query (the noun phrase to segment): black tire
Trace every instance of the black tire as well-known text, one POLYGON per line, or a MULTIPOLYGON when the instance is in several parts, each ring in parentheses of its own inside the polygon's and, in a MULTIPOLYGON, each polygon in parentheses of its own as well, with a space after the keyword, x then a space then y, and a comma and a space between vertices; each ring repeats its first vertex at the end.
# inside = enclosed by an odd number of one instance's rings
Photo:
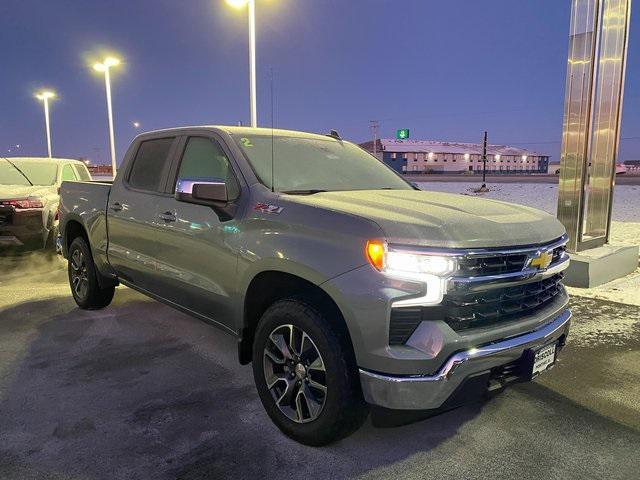
POLYGON ((98 282, 96 269, 89 246, 83 237, 77 237, 72 241, 68 254, 68 275, 71 292, 76 303, 81 309, 92 310, 101 309, 109 305, 113 298, 115 291, 115 287, 101 288, 98 282), (83 288, 78 288, 81 283, 83 288))
MULTIPOLYGON (((314 446, 322 446, 346 437, 359 428, 366 419, 369 409, 363 398, 354 354, 344 327, 338 324, 307 301, 295 297, 275 302, 263 315, 256 329, 253 347, 253 372, 258 393, 265 409, 272 420, 284 434, 303 444, 314 446), (272 333, 277 336, 281 328, 295 327, 295 331, 302 331, 310 340, 306 345, 314 347, 323 364, 324 372, 313 373, 307 360, 309 377, 291 377, 304 388, 315 374, 320 374, 326 388, 324 396, 319 389, 312 396, 321 397, 320 411, 314 419, 309 408, 301 409, 310 416, 307 420, 292 419, 276 403, 276 397, 282 393, 279 386, 268 389, 266 375, 273 372, 274 361, 265 358, 265 348, 276 346, 275 352, 282 351, 269 339, 272 333)), ((303 362, 305 344, 302 340, 300 357, 292 362, 303 362)), ((280 379, 282 388, 288 391, 289 385, 286 379, 280 379)), ((306 408, 312 404, 303 395, 306 408)), ((297 368, 292 368, 284 375, 290 375, 297 368)), ((274 374, 271 378, 279 377, 274 374)))

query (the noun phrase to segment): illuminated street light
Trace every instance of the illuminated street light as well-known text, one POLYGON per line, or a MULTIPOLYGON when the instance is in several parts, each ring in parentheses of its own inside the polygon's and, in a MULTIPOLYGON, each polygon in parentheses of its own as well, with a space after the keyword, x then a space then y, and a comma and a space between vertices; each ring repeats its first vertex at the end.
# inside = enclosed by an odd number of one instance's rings
POLYGON ((250 95, 250 107, 251 127, 257 127, 257 111, 256 88, 256 35, 255 12, 255 0, 226 0, 227 4, 237 9, 248 7, 249 50, 249 73, 250 95))
POLYGON ((56 96, 55 92, 46 90, 35 93, 36 98, 42 101, 44 106, 45 121, 46 131, 47 147, 48 151, 48 157, 52 158, 51 136, 50 131, 49 106, 49 100, 55 98, 56 96))
POLYGON ((525 161, 526 161, 528 157, 526 156, 528 155, 522 155, 522 160, 525 161))
POLYGON ((500 154, 496 154, 495 156, 495 160, 498 161, 500 161, 501 156, 500 154))
POLYGON ((469 161, 470 157, 470 154, 469 153, 465 153, 464 156, 465 161, 469 161))
POLYGON ((132 124, 135 129, 136 127, 136 129, 140 127, 140 123, 136 121, 135 120, 132 124))
POLYGON ((120 64, 120 60, 114 57, 106 57, 102 63, 97 63, 93 65, 94 70, 104 73, 107 104, 109 129, 109 135, 111 155, 112 171, 114 178, 116 174, 116 162, 115 145, 113 125, 112 103, 111 99, 110 68, 120 64))

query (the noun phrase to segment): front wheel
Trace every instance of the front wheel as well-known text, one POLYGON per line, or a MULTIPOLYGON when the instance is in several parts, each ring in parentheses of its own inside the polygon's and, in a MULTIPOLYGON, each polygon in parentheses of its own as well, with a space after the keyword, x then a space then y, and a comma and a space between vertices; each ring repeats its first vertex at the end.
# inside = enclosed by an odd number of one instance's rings
POLYGON ((253 348, 253 368, 254 378, 259 395, 265 409, 272 420, 286 435, 301 443, 316 446, 324 445, 348 436, 362 425, 368 413, 368 407, 363 398, 359 382, 358 371, 350 345, 332 320, 310 304, 298 299, 287 299, 276 302, 264 313, 256 331, 253 348))
POLYGON ((78 237, 72 241, 68 254, 68 272, 69 282, 74 300, 79 307, 83 309, 91 310, 104 308, 110 304, 114 295, 115 287, 101 288, 98 281, 96 268, 88 245, 84 238, 78 237))

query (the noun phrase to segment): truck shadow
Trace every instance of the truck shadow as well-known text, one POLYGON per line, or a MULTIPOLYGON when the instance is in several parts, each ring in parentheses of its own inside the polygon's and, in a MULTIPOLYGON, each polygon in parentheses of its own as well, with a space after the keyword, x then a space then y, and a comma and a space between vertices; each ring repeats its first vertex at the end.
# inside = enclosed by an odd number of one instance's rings
POLYGON ((461 426, 480 413, 479 403, 415 423, 425 415, 409 418, 401 415, 396 421, 411 424, 395 428, 375 428, 370 420, 354 436, 321 450, 303 446, 284 437, 268 419, 254 389, 251 368, 237 364, 235 340, 217 329, 142 297, 128 289, 120 288, 113 306, 94 312, 78 311, 66 297, 18 304, 0 311, 0 350, 4 351, 0 380, 0 472, 0 478, 22 478, 40 472, 62 472, 82 478, 231 478, 298 477, 302 474, 324 479, 360 474, 432 449, 454 436, 461 426))

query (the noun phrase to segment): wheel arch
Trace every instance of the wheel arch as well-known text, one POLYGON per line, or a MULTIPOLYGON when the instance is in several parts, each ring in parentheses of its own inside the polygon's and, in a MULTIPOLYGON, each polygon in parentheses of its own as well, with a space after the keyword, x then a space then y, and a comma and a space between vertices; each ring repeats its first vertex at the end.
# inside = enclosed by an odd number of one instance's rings
POLYGON ((63 238, 62 245, 62 250, 64 258, 68 258, 69 249, 72 243, 76 238, 81 237, 84 239, 92 255, 94 263, 96 263, 96 272, 98 283, 101 288, 105 288, 118 285, 118 280, 114 277, 108 277, 101 271, 97 264, 95 256, 87 230, 79 217, 74 217, 67 219, 64 223, 64 229, 61 233, 63 238))
POLYGON ((319 284, 307 278, 280 270, 265 270, 256 274, 249 283, 245 292, 241 315, 242 323, 239 333, 238 342, 238 356, 241 364, 249 364, 252 360, 252 349, 255 330, 260 319, 269 306, 285 298, 296 297, 310 303, 329 319, 339 331, 348 344, 353 355, 353 348, 348 328, 343 313, 334 298, 319 284))
POLYGON ((63 240, 63 256, 67 258, 70 246, 73 241, 78 237, 84 238, 88 245, 91 250, 91 246, 89 242, 89 238, 85 228, 81 221, 73 218, 66 221, 64 227, 64 231, 62 232, 63 240))

